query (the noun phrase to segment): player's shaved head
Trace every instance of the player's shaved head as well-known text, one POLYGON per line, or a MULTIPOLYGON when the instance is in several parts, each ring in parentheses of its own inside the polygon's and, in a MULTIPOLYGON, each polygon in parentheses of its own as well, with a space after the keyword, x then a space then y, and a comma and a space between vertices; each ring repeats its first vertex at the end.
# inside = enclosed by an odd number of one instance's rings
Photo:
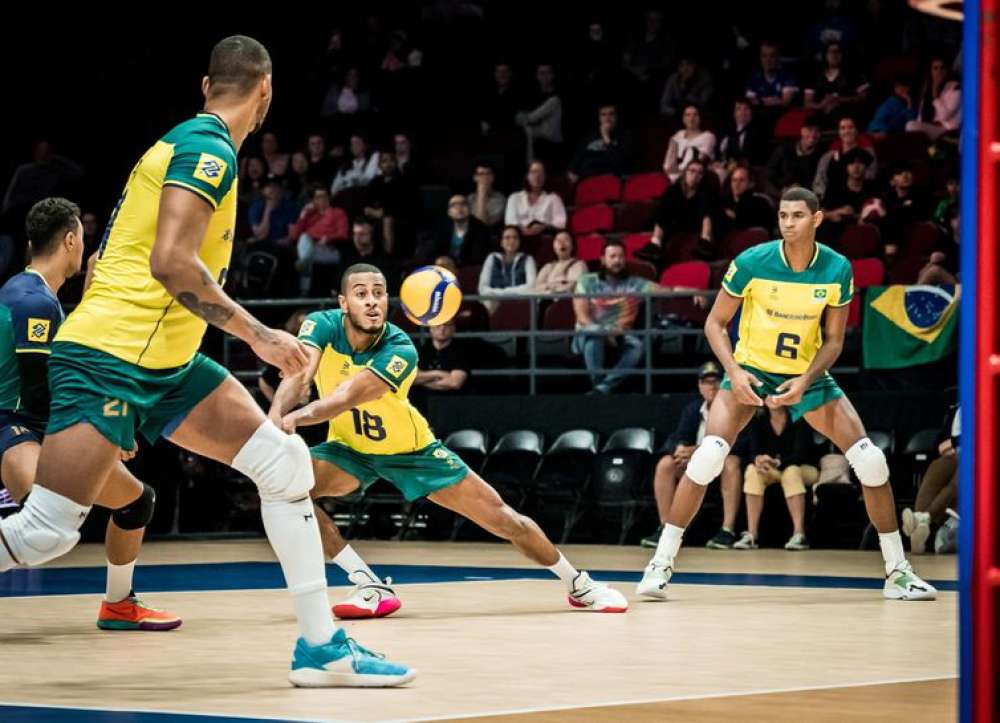
POLYGON ((208 72, 208 90, 211 97, 229 93, 242 97, 250 93, 263 76, 272 74, 272 62, 267 49, 259 42, 252 38, 241 35, 235 35, 226 38, 217 43, 211 53, 208 72))
POLYGON ((806 188, 800 187, 793 187, 786 190, 781 197, 781 202, 790 201, 800 201, 804 202, 811 213, 815 214, 820 209, 820 203, 818 198, 815 193, 806 188))
POLYGON ((350 280, 353 275, 366 273, 377 274, 382 277, 383 285, 385 282, 385 278, 380 269, 372 264, 362 263, 358 263, 350 266, 346 269, 342 277, 340 292, 342 295, 346 295, 350 287, 350 280))
POLYGON ((42 256, 49 255, 58 248, 61 241, 70 233, 79 233, 81 226, 80 218, 81 212, 79 207, 65 198, 51 197, 35 203, 28 212, 26 219, 26 231, 33 256, 42 256))

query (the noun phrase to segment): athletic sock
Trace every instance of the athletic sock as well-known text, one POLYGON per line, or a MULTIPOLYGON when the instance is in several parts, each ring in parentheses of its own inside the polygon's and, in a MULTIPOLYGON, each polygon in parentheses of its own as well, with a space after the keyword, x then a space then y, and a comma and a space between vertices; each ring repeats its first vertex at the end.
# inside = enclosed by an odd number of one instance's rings
POLYGON ((888 533, 879 533, 879 542, 885 563, 885 568, 887 576, 900 566, 906 559, 900 534, 898 530, 888 533))
POLYGON ((664 525, 656 551, 652 559, 653 563, 661 567, 672 567, 676 556, 681 545, 683 534, 686 529, 669 524, 664 525))
POLYGON ((309 645, 328 644, 336 630, 327 595, 327 586, 320 534, 311 499, 307 498, 294 502, 262 499, 261 510, 265 531, 279 561, 292 599, 301 635, 309 645))
POLYGON ((116 565, 108 561, 107 565, 105 601, 112 603, 121 602, 133 592, 133 573, 136 561, 134 560, 122 565, 116 565))
POLYGON ((546 567, 564 582, 571 593, 574 589, 574 580, 579 576, 580 572, 571 564, 566 559, 560 551, 559 557, 556 563, 546 567))
POLYGON ((352 575, 359 572, 369 577, 371 582, 381 582, 381 579, 371 569, 349 544, 348 544, 331 560, 342 569, 347 574, 349 579, 356 584, 359 584, 352 575))

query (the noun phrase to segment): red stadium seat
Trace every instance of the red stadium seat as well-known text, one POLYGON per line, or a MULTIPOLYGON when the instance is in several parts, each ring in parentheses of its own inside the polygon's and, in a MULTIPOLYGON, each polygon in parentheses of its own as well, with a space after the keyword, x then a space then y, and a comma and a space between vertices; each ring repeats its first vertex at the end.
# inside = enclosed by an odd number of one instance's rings
POLYGON ((652 264, 646 261, 638 260, 627 260, 627 270, 630 275, 643 277, 651 281, 656 281, 656 267, 652 264))
POLYGON ((626 235, 623 240, 626 252, 626 258, 629 260, 636 260, 635 252, 649 243, 653 233, 650 230, 649 232, 633 233, 626 235))
POLYGON ((574 202, 576 206, 588 206, 603 203, 617 202, 621 196, 622 185, 619 177, 609 174, 594 176, 581 180, 576 187, 574 202))
POLYGON ((661 275, 659 281, 660 285, 667 287, 682 287, 696 289, 709 289, 711 269, 707 263, 699 261, 690 261, 674 264, 665 269, 661 275))
POLYGON ((803 108, 795 108, 787 111, 779 118, 775 126, 774 133, 775 140, 798 140, 801 129, 806 119, 813 111, 803 108))
POLYGON ((631 176, 625 182, 621 200, 627 203, 648 202, 656 200, 665 192, 669 185, 669 178, 661 172, 651 172, 631 176))
POLYGON ((881 256, 882 246, 878 227, 867 223, 848 225, 838 240, 836 246, 840 252, 850 259, 856 259, 876 257, 881 256))
POLYGON ((731 232, 722 240, 719 251, 721 257, 734 258, 747 249, 771 239, 768 231, 761 227, 753 227, 746 229, 731 232))
POLYGON ((502 300, 491 315, 490 326, 493 331, 523 331, 529 329, 530 323, 531 303, 526 300, 502 300))
POLYGON ((577 250, 576 257, 584 261, 589 261, 599 259, 603 254, 603 250, 605 243, 605 238, 601 235, 596 233, 579 236, 576 241, 577 250))
POLYGON ((454 320, 458 331, 489 331, 490 327, 490 320, 489 313, 486 308, 482 303, 477 301, 463 300, 454 320))
POLYGON ((889 271, 889 283, 907 285, 916 283, 920 270, 928 263, 926 259, 914 256, 907 256, 907 257, 896 259, 889 271))
POLYGON ((856 293, 850 304, 849 313, 847 324, 849 328, 856 328, 860 325, 862 309, 862 295, 859 290, 867 287, 881 285, 885 277, 885 268, 883 262, 875 257, 851 260, 852 271, 856 293))
POLYGON ((909 257, 917 257, 925 259, 935 250, 941 235, 940 229, 932 222, 921 222, 910 226, 905 230, 903 246, 900 251, 902 256, 909 257))
POLYGON ((584 234, 603 231, 611 231, 614 227, 614 213, 611 207, 605 204, 597 205, 575 209, 570 219, 570 230, 576 234, 584 234))
POLYGON ((545 330, 567 330, 575 328, 576 318, 572 303, 572 299, 557 299, 547 307, 544 313, 541 328, 545 330))
POLYGON ((654 209, 654 203, 647 201, 641 202, 626 202, 615 207, 615 231, 634 232, 649 228, 652 224, 654 209))
POLYGON ((478 293, 478 284, 481 271, 483 265, 473 265, 471 266, 463 266, 458 268, 457 278, 459 286, 463 293, 473 294, 478 293))

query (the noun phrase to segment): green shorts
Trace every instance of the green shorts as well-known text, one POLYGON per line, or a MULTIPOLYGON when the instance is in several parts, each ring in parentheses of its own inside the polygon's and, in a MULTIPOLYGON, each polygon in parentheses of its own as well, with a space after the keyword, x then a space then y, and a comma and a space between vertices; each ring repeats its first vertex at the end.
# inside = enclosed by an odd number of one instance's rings
MULTIPOLYGON (((830 374, 826 372, 814 381, 805 392, 799 402, 789 407, 790 416, 793 422, 801 418, 807 413, 829 402, 843 397, 844 393, 830 374)), ((746 365, 739 365, 745 370, 761 381, 764 385, 755 390, 762 398, 769 395, 775 395, 778 386, 796 375, 787 375, 765 372, 746 365)), ((720 385, 722 389, 731 390, 731 383, 727 374, 720 385)))
POLYGON ((169 369, 147 369, 121 360, 105 352, 71 342, 55 342, 52 347, 48 370, 51 397, 50 416, 46 433, 53 434, 81 422, 92 424, 107 440, 125 449, 133 449, 136 427, 148 441, 153 442, 160 436, 168 436, 174 432, 193 407, 217 388, 229 374, 223 367, 200 353, 183 366, 169 369))
POLYGON ((363 489, 367 489, 379 479, 384 479, 397 488, 407 500, 411 502, 458 483, 469 473, 468 467, 460 458, 437 440, 423 449, 411 453, 378 455, 360 453, 338 442, 329 441, 310 448, 312 457, 332 464, 359 480, 363 489))

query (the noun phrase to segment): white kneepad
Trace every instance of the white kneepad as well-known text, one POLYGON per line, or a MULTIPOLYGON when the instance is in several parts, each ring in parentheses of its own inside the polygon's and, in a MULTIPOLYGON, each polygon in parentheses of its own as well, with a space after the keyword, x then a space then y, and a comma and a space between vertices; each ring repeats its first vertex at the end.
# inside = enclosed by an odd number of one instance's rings
POLYGON ((847 459, 862 485, 869 487, 879 487, 887 483, 889 479, 889 470, 885 456, 881 449, 866 437, 853 444, 845 453, 847 459))
POLYGON ((267 501, 285 500, 290 501, 307 497, 314 484, 314 478, 309 448, 300 436, 285 434, 269 420, 260 426, 235 457, 232 464, 233 468, 248 476, 257 486, 262 500, 267 501))
POLYGON ((7 518, 2 524, 2 535, 9 551, 16 562, 26 566, 40 565, 66 554, 76 545, 80 538, 79 527, 83 524, 89 509, 43 487, 35 486, 20 512, 7 518))
POLYGON ((691 480, 705 487, 721 474, 725 461, 731 447, 723 438, 713 435, 705 436, 687 463, 686 474, 691 480))

